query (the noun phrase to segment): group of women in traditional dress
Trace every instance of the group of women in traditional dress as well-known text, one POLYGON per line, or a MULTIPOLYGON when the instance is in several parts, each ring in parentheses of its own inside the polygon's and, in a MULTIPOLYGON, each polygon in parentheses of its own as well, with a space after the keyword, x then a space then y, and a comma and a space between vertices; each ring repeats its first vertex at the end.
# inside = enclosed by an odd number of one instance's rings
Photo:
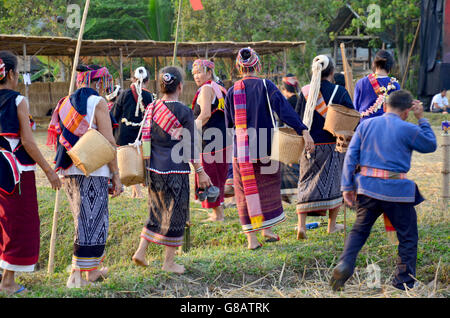
MULTIPOLYGON (((224 221, 223 207, 225 184, 230 175, 230 156, 234 192, 240 223, 248 241, 247 249, 254 250, 262 246, 256 234, 260 231, 265 242, 276 242, 281 239, 272 229, 286 219, 282 203, 282 191, 292 195, 292 188, 297 188, 298 239, 306 239, 306 215, 329 215, 328 233, 342 230, 335 220, 343 201, 340 187, 343 154, 335 151, 336 138, 323 129, 328 105, 334 102, 353 109, 354 105, 345 87, 333 84, 335 66, 331 58, 320 54, 312 62, 312 83, 300 89, 297 79, 291 73, 284 78, 281 92, 272 81, 260 78, 261 60, 252 48, 243 48, 238 53, 236 65, 242 77, 228 91, 216 80, 214 63, 208 60, 195 60, 191 74, 199 88, 190 109, 180 101, 184 81, 182 69, 172 66, 163 68, 158 74, 161 98, 157 99, 146 89, 148 74, 144 68, 137 68, 131 88, 120 93, 112 87, 112 77, 106 68, 96 65, 78 65, 77 91, 61 99, 52 115, 47 144, 56 146, 55 170, 46 162, 35 143, 30 126, 27 100, 16 91, 18 85, 17 58, 9 52, 0 52, 0 242, 0 268, 4 269, 0 290, 12 293, 24 291, 14 280, 15 271, 33 271, 39 255, 39 220, 34 173, 36 163, 42 168, 54 189, 61 188, 61 176, 74 218, 75 234, 71 273, 67 287, 79 287, 106 277, 109 269, 102 267, 109 225, 108 195, 117 196, 123 191, 116 158, 87 176, 75 166, 67 153, 86 132, 90 126, 100 132, 113 146, 135 143, 142 126, 142 145, 145 168, 145 184, 148 188, 149 216, 141 232, 139 245, 131 260, 137 265, 148 266, 146 251, 150 241, 165 246, 164 270, 183 274, 185 268, 174 261, 176 249, 182 245, 189 208, 191 163, 195 172, 195 191, 206 190, 213 185, 220 189, 216 202, 203 202, 201 206, 212 210, 208 221, 224 221), (284 166, 272 165, 270 132, 274 127, 272 110, 278 116, 279 126, 287 125, 305 140, 305 150, 298 165, 284 166), (108 105, 103 97, 109 90, 113 104, 108 105), (204 136, 199 145, 194 136, 199 132, 204 136), (175 147, 182 160, 172 158, 175 147), (231 139, 226 137, 230 128, 234 133, 231 139)), ((387 75, 392 67, 394 59, 385 51, 379 51, 374 62, 374 73, 357 82, 355 93, 355 108, 368 117, 382 115, 381 95, 399 88, 397 83, 387 75)))

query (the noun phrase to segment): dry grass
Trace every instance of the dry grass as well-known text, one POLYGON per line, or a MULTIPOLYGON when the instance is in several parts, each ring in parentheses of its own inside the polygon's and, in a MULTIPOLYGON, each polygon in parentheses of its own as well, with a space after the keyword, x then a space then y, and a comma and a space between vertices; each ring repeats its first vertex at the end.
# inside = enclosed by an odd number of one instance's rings
MULTIPOLYGON (((109 266, 113 273, 104 283, 92 288, 80 290, 68 290, 64 287, 67 274, 66 268, 70 263, 73 226, 68 212, 60 222, 56 275, 46 275, 46 261, 54 193, 49 190, 43 173, 39 170, 37 175, 38 179, 41 217, 41 258, 37 273, 22 275, 19 280, 27 286, 31 286, 29 297, 198 297, 277 298, 322 298, 326 297, 409 298, 449 297, 450 258, 448 204, 446 212, 442 208, 441 193, 442 147, 434 153, 425 155, 414 153, 412 161, 412 167, 409 177, 416 181, 422 193, 428 199, 418 207, 419 241, 417 276, 417 287, 403 292, 389 285, 395 267, 396 247, 386 239, 381 220, 378 220, 367 243, 362 250, 358 259, 356 272, 346 285, 345 292, 333 293, 328 284, 334 266, 343 246, 343 234, 328 235, 323 227, 310 231, 308 240, 299 242, 295 238, 294 227, 296 223, 295 209, 294 205, 285 205, 288 220, 276 228, 276 232, 282 237, 282 241, 274 244, 266 244, 258 253, 245 250, 245 237, 241 234, 236 209, 226 209, 226 220, 224 224, 201 225, 199 221, 205 217, 205 211, 193 203, 191 216, 194 224, 192 229, 193 247, 189 253, 178 256, 178 260, 186 266, 187 272, 182 276, 167 274, 159 269, 162 263, 161 248, 152 246, 149 252, 151 267, 143 269, 132 266, 129 259, 138 242, 138 236, 142 223, 145 219, 145 200, 131 200, 128 188, 125 197, 111 203, 111 226, 107 249, 109 266), (365 267, 372 262, 381 267, 381 288, 375 289, 367 287, 365 267)), ((50 160, 53 153, 43 146, 46 133, 38 130, 36 137, 46 158, 50 160)), ((356 219, 352 211, 347 212, 348 230, 356 219)), ((437 130, 439 145, 442 138, 437 130)), ((337 222, 344 221, 341 214, 337 222)), ((63 209, 68 207, 66 202, 63 209)))

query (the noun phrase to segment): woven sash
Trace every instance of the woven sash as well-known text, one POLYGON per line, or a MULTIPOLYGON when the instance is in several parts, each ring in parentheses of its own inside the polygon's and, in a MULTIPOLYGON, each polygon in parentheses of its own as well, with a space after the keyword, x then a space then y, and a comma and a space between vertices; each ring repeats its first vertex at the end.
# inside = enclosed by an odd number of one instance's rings
POLYGON ((379 178, 384 179, 406 179, 408 174, 404 173, 399 173, 381 169, 368 167, 366 166, 362 166, 361 169, 360 174, 364 176, 379 178))
MULTIPOLYGON (((315 109, 319 114, 325 118, 328 110, 328 107, 320 91, 319 93, 315 109)), ((301 90, 306 100, 308 99, 308 97, 310 89, 310 85, 303 86, 301 90)))
POLYGON ((149 105, 149 109, 145 117, 144 124, 142 132, 143 150, 144 154, 144 159, 146 160, 150 159, 151 151, 151 128, 152 122, 155 122, 161 129, 172 137, 172 139, 180 140, 182 133, 182 126, 175 115, 171 112, 169 108, 160 100, 156 100, 149 105))
POLYGON ((373 74, 369 74, 368 77, 369 81, 373 88, 376 94, 378 95, 382 94, 381 88, 379 84, 375 75, 375 74, 371 73, 373 74))
POLYGON ((254 171, 253 165, 250 161, 249 139, 248 135, 247 124, 246 100, 245 87, 243 80, 239 80, 234 85, 234 96, 235 118, 237 149, 237 160, 242 178, 243 187, 248 211, 251 223, 254 229, 262 227, 263 219, 261 204, 258 188, 254 171))

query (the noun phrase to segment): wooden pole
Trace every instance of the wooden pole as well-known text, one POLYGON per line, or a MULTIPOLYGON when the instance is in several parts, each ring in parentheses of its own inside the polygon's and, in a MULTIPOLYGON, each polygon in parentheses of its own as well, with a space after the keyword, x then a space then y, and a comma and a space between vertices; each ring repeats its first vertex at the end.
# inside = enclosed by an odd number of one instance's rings
POLYGON ((285 49, 287 48, 283 49, 283 73, 285 77, 287 74, 287 49, 285 49))
MULTIPOLYGON (((26 67, 27 63, 26 62, 27 50, 25 42, 23 45, 23 57, 24 63, 23 68, 24 74, 28 74, 27 73, 28 68, 26 67)), ((25 84, 25 96, 28 101, 29 98, 29 90, 28 85, 25 84)), ((30 64, 31 66, 31 62, 30 60, 30 64)))
POLYGON ((122 88, 124 87, 123 80, 123 52, 122 48, 119 48, 120 54, 120 58, 119 56, 120 62, 119 60, 120 68, 120 84, 122 88))
MULTIPOLYGON (((77 66, 78 62, 82 39, 90 2, 90 0, 86 0, 85 6, 84 10, 81 24, 73 63, 71 79, 71 83, 69 89, 69 96, 73 93, 75 87, 76 71, 77 66)), ((57 220, 58 216, 60 196, 60 192, 61 191, 57 190, 55 200, 55 204, 53 218, 52 231, 51 235, 49 256, 48 269, 48 273, 50 274, 54 272, 54 260, 56 241, 57 220)))
POLYGON ((407 75, 411 57, 415 46, 416 40, 417 40, 421 24, 421 20, 419 18, 419 22, 418 24, 413 42, 408 57, 406 67, 404 71, 403 77, 402 79, 401 86, 403 89, 406 79, 407 75))
POLYGON ((443 156, 442 183, 443 181, 442 192, 443 210, 445 213, 448 209, 450 198, 450 170, 450 134, 447 133, 442 135, 442 139, 443 141, 442 145, 443 149, 443 156))
POLYGON ((352 70, 349 64, 348 63, 345 50, 345 45, 346 44, 342 43, 340 44, 342 59, 343 67, 345 75, 346 88, 352 100, 353 100, 354 89, 353 82, 353 77, 352 70))
POLYGON ((345 245, 346 237, 347 230, 346 225, 346 214, 347 208, 344 202, 344 243, 345 245))
POLYGON ((179 0, 179 5, 177 22, 175 40, 174 47, 174 51, 173 56, 172 65, 176 65, 177 48, 178 44, 178 36, 180 20, 181 16, 182 6, 182 0, 179 0))

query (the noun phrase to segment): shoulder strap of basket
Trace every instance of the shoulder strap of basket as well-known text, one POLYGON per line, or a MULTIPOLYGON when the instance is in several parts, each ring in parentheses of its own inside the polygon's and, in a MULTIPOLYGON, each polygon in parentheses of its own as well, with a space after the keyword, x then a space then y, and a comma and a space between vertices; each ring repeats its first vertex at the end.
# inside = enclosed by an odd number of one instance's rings
MULTIPOLYGON (((325 118, 328 110, 328 106, 326 103, 320 91, 319 94, 316 105, 315 110, 316 111, 322 116, 325 118)), ((310 88, 310 85, 303 86, 301 90, 306 100, 308 99, 309 92, 310 88)), ((331 96, 334 97, 334 96, 335 95, 331 96)))
POLYGON ((267 84, 266 86, 266 81, 264 78, 263 81, 265 88, 266 94, 269 110, 269 114, 270 114, 273 126, 275 129, 277 128, 275 123, 275 119, 274 118, 272 109, 270 99, 268 93, 267 84))

